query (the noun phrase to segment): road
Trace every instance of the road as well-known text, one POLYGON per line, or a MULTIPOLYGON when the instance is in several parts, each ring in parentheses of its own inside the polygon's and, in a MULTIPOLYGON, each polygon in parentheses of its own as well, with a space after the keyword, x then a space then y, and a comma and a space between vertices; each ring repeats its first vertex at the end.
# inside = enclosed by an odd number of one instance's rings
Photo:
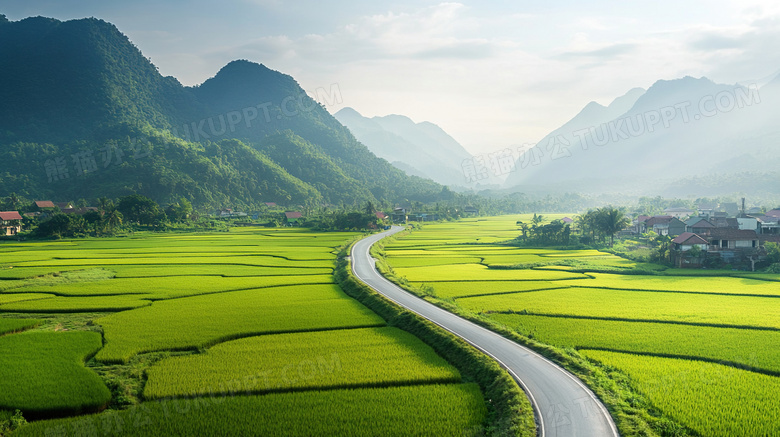
POLYGON ((375 267, 375 261, 369 254, 370 247, 384 237, 403 230, 401 226, 395 226, 390 230, 364 238, 354 245, 351 253, 353 274, 364 283, 399 305, 414 312, 462 338, 500 363, 515 379, 528 395, 534 407, 540 437, 570 436, 574 437, 597 436, 619 436, 612 419, 604 406, 592 392, 573 375, 531 350, 419 298, 393 284, 378 273, 375 267))

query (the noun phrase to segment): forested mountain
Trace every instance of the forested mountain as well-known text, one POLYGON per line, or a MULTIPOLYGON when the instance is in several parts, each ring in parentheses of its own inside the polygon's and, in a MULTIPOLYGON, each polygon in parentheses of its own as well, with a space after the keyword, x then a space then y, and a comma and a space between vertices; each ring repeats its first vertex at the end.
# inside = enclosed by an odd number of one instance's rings
POLYGON ((442 187, 432 181, 410 177, 374 155, 318 103, 308 96, 293 78, 249 61, 233 61, 198 87, 183 87, 174 77, 163 77, 152 63, 114 25, 94 18, 63 22, 38 16, 11 23, 0 15, 0 193, 15 192, 29 198, 73 199, 141 193, 163 203, 185 196, 201 207, 252 206, 271 201, 287 205, 352 204, 375 202, 436 201, 442 194, 442 187))

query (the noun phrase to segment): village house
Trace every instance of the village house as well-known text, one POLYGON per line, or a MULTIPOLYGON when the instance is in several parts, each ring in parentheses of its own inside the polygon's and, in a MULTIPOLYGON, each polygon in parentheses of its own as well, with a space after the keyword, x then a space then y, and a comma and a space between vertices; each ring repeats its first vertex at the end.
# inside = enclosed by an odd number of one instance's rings
POLYGON ((660 235, 676 236, 681 234, 686 231, 686 224, 677 218, 670 216, 653 216, 646 220, 644 227, 647 232, 651 230, 657 234, 660 235))
POLYGON ((301 212, 293 211, 288 211, 284 213, 285 217, 285 223, 289 226, 297 225, 302 218, 302 214, 301 212))
POLYGON ((672 207, 664 209, 664 215, 674 217, 680 219, 693 215, 696 211, 683 207, 672 207))
POLYGON ((395 207, 391 215, 391 218, 392 222, 397 223, 405 223, 407 220, 407 209, 402 207, 395 207))
POLYGON ((18 234, 22 230, 21 225, 22 216, 16 211, 5 211, 0 213, 0 235, 10 236, 18 234))
POLYGON ((705 219, 700 217, 696 217, 690 219, 686 221, 686 231, 690 233, 701 235, 707 235, 711 229, 713 229, 716 227, 712 223, 705 219))

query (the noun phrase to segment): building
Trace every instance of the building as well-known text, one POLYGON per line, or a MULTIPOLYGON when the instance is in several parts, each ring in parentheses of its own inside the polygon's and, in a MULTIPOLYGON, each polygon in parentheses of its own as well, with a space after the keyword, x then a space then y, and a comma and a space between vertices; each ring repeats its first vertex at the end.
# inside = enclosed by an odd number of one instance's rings
POLYGON ((741 249, 754 249, 759 247, 759 239, 757 233, 753 230, 745 230, 722 228, 716 228, 711 231, 709 236, 710 244, 709 250, 714 251, 720 250, 741 249))
POLYGON ((674 217, 679 219, 693 215, 696 211, 683 207, 672 207, 664 209, 664 215, 674 217))
POLYGON ((647 231, 651 230, 657 234, 660 235, 676 236, 681 234, 686 231, 686 224, 677 218, 670 216, 655 216, 646 220, 644 226, 647 231))
POLYGON ((574 220, 568 217, 565 217, 560 220, 565 224, 569 224, 569 225, 573 223, 574 221, 574 220))
POLYGON ((10 236, 15 235, 21 231, 21 224, 22 216, 16 211, 5 211, 0 213, 0 235, 10 236))
POLYGON ((705 252, 708 249, 709 243, 706 239, 692 232, 684 232, 672 240, 675 250, 685 252, 695 248, 698 248, 705 252))
POLYGON ((479 210, 475 207, 471 206, 466 206, 463 210, 464 215, 469 215, 474 216, 479 214, 479 210))
POLYGON ((407 216, 407 209, 402 207, 395 207, 391 215, 391 218, 392 222, 397 223, 406 223, 408 217, 407 216))
POLYGON ((285 217, 285 222, 287 225, 292 226, 298 224, 299 222, 302 218, 302 214, 301 212, 293 211, 288 211, 284 213, 285 217))
POLYGON ((707 253, 709 242, 704 238, 694 233, 689 232, 685 232, 672 240, 672 260, 675 265, 680 268, 700 268, 702 265, 707 253), (693 249, 698 249, 698 253, 694 254, 693 249))
POLYGON ((700 217, 695 217, 697 218, 692 218, 686 221, 686 231, 692 233, 700 235, 707 235, 711 229, 713 229, 716 227, 712 223, 705 219, 700 217))

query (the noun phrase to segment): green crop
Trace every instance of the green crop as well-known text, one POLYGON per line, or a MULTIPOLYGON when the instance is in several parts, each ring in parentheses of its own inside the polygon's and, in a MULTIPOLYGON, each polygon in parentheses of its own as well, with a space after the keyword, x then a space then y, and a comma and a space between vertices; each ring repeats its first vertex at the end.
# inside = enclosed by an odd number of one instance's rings
POLYGON ((95 411, 105 405, 111 397, 110 392, 96 374, 84 367, 84 360, 101 348, 101 339, 99 333, 89 332, 31 332, 9 335, 0 337, 0 367, 2 374, 0 381, 0 409, 19 409, 26 413, 41 414, 72 414, 82 412, 95 411))
POLYGON ((151 399, 188 395, 203 395, 234 390, 235 381, 241 381, 240 391, 251 393, 307 388, 312 389, 402 385, 422 383, 461 382, 459 373, 417 338, 396 328, 386 327, 272 335, 246 338, 219 344, 198 355, 168 358, 148 370, 148 380, 144 390, 144 398, 151 399))
POLYGON ((151 306, 115 314, 96 320, 104 329, 106 345, 97 355, 98 360, 112 362, 125 362, 134 354, 150 351, 195 349, 233 338, 251 335, 352 327, 380 326, 384 324, 383 320, 355 301, 350 299, 335 285, 304 285, 239 291, 198 296, 154 302, 151 306))
POLYGON ((484 400, 476 384, 448 384, 404 387, 353 389, 274 394, 259 396, 222 396, 147 402, 127 410, 86 417, 34 422, 16 431, 13 437, 60 435, 67 437, 81 435, 115 435, 149 437, 226 435, 308 436, 419 435, 442 436, 473 435, 479 431, 487 413, 484 400))
POLYGON ((560 289, 511 294, 462 298, 457 301, 465 308, 475 311, 522 312, 538 315, 558 315, 613 319, 625 319, 641 321, 665 321, 683 323, 780 328, 780 311, 757 311, 758 308, 770 308, 777 306, 777 299, 768 297, 755 297, 638 291, 612 290, 573 287, 560 289))
POLYGON ((703 435, 717 437, 728 437, 775 436, 780 434, 780 378, 765 375, 721 365, 687 360, 642 356, 602 351, 584 351, 584 355, 626 372, 638 390, 644 394, 660 409, 703 435))

